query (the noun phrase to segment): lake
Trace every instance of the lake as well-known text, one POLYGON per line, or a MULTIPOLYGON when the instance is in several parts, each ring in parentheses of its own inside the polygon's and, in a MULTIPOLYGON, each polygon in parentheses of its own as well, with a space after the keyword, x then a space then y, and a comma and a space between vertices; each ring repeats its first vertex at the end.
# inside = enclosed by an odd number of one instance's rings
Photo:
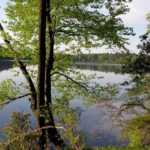
MULTIPOLYGON (((125 145, 128 143, 128 139, 123 141, 119 140, 118 137, 122 129, 122 127, 117 125, 111 117, 110 114, 110 108, 106 107, 104 103, 100 103, 86 104, 82 97, 76 95, 70 102, 70 107, 72 108, 76 108, 78 117, 79 117, 78 124, 80 128, 83 135, 85 135, 85 136, 87 140, 87 144, 91 147, 95 146, 116 145, 125 145)), ((100 79, 93 79, 93 82, 94 81, 102 86, 104 86, 108 84, 118 84, 119 86, 119 92, 116 97, 114 97, 112 102, 115 106, 119 106, 122 102, 124 99, 126 91, 126 89, 130 88, 130 86, 123 86, 122 83, 131 79, 130 75, 128 74, 122 74, 121 71, 121 66, 119 65, 110 65, 106 64, 104 65, 84 64, 80 64, 78 63, 76 67, 81 72, 86 75, 90 75, 95 74, 95 77, 103 77, 100 79)), ((15 112, 27 112, 31 114, 30 119, 31 122, 33 126, 36 126, 36 120, 34 116, 30 107, 30 103, 28 99, 28 97, 26 97, 14 101, 3 107, 0 111, 0 138, 4 138, 4 136, 2 130, 5 125, 10 122, 10 118, 12 113, 15 112)), ((0 81, 11 78, 11 79, 15 80, 18 85, 21 82, 19 81, 24 82, 24 78, 20 75, 19 76, 15 76, 15 71, 18 71, 18 68, 10 69, 8 69, 12 66, 12 62, 2 62, 1 60, 0 65, 0 81)), ((31 66, 31 69, 35 68, 35 66, 31 66)))

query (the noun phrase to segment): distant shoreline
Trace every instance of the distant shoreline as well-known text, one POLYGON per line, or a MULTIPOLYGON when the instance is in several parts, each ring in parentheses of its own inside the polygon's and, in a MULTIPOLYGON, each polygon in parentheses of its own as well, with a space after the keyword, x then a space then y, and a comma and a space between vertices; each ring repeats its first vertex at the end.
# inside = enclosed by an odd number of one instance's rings
MULTIPOLYGON (((6 62, 4 61, 10 62, 14 62, 14 60, 12 59, 0 59, 0 62, 6 62)), ((22 60, 20 61, 26 62, 29 60, 22 60)))
MULTIPOLYGON (((74 62, 76 66, 77 65, 83 65, 96 66, 101 66, 99 65, 106 66, 122 66, 122 64, 118 64, 104 63, 98 63, 84 62, 74 62)), ((14 60, 12 59, 0 59, 0 62, 4 62, 5 61, 10 62, 14 62, 14 60)), ((21 61, 25 62, 28 60, 23 60, 21 61)))
POLYGON ((98 66, 102 65, 105 66, 122 66, 122 64, 118 64, 104 63, 98 63, 84 62, 75 62, 76 65, 89 65, 93 66, 91 65, 98 66))
POLYGON ((8 61, 13 62, 15 60, 7 59, 0 59, 0 61, 8 61))

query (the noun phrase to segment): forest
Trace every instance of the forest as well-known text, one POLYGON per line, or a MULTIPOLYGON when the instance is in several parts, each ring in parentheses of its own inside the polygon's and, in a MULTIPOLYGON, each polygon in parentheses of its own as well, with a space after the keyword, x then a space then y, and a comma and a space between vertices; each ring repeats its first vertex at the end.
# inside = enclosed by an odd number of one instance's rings
POLYGON ((132 61, 137 58, 137 54, 131 53, 130 54, 126 53, 101 53, 99 54, 83 54, 78 56, 76 55, 72 55, 70 56, 73 62, 78 62, 89 63, 104 64, 125 64, 126 62, 129 58, 129 56, 131 60, 132 58, 131 62, 132 61))
POLYGON ((135 38, 134 28, 127 25, 122 17, 129 13, 132 0, 31 0, 3 0, 0 4, 4 7, 3 11, 5 15, 0 19, 0 150, 89 150, 150 150, 150 73, 149 75, 150 68, 150 15, 147 11, 147 26, 146 31, 139 38, 139 42, 137 46, 137 53, 130 52, 128 48, 130 37, 135 38), (91 50, 96 48, 98 52, 104 46, 108 49, 119 49, 124 52, 109 53, 95 53, 91 50))
MULTIPOLYGON (((127 59, 129 59, 129 56, 131 60, 132 58, 132 61, 136 59, 138 55, 139 54, 131 53, 108 53, 92 54, 94 53, 90 54, 84 54, 84 53, 80 55, 63 54, 62 55, 61 57, 68 57, 71 61, 75 63, 78 62, 89 63, 106 64, 125 64, 127 59)), ((13 58, 9 57, 0 57, 0 60, 13 60, 13 58)), ((25 56, 24 60, 29 60, 31 59, 30 57, 26 58, 25 56)), ((59 55, 61 55, 60 53, 59 55)))

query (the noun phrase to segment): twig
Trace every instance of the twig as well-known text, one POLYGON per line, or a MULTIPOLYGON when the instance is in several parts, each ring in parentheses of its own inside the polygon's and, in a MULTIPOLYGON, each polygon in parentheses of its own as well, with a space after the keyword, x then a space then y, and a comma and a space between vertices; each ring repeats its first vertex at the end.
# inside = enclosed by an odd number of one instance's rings
POLYGON ((67 129, 61 126, 46 126, 44 127, 43 127, 30 131, 30 133, 39 131, 40 130, 52 128, 61 129, 65 130, 67 129))
POLYGON ((150 112, 150 108, 147 108, 144 104, 140 103, 126 103, 128 104, 124 104, 120 106, 120 111, 122 112, 124 109, 123 110, 124 106, 126 110, 128 106, 132 106, 133 107, 138 106, 145 110, 148 110, 146 111, 150 112))
POLYGON ((10 144, 18 140, 19 138, 20 136, 20 138, 23 137, 23 138, 28 135, 33 134, 31 133, 38 132, 40 130, 51 128, 64 129, 66 128, 59 126, 44 126, 46 127, 42 127, 35 130, 29 131, 27 131, 19 133, 19 135, 15 135, 17 136, 12 140, 11 140, 9 144, 10 144))
POLYGON ((11 102, 16 100, 27 96, 32 95, 32 93, 28 93, 14 98, 7 98, 10 100, 0 103, 0 107, 2 105, 5 105, 11 103, 11 102))
POLYGON ((68 79, 74 83, 81 87, 86 91, 88 91, 87 87, 82 84, 83 83, 78 82, 65 74, 59 72, 55 72, 50 75, 53 76, 54 74, 58 74, 65 77, 67 79, 68 79))

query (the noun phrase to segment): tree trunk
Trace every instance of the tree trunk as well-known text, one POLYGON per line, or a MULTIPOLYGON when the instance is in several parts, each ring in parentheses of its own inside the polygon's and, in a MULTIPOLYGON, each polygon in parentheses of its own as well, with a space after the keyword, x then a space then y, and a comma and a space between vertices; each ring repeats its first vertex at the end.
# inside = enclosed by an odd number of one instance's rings
POLYGON ((36 100, 37 96, 36 98, 37 94, 36 96, 36 90, 32 80, 27 70, 25 65, 18 59, 16 59, 16 62, 20 69, 26 80, 29 85, 30 91, 32 93, 31 96, 31 104, 32 102, 31 107, 34 109, 36 109, 37 101, 36 102, 37 98, 36 100))
POLYGON ((40 110, 40 107, 44 106, 45 96, 45 67, 46 51, 46 0, 40 0, 40 15, 39 32, 39 46, 38 61, 39 59, 38 69, 37 86, 37 109, 40 110))
POLYGON ((51 93, 51 73, 53 68, 54 58, 54 33, 50 25, 51 25, 52 22, 50 12, 50 2, 51 1, 47 0, 47 22, 48 26, 49 42, 49 48, 47 61, 46 66, 46 105, 48 108, 50 104, 51 105, 52 103, 51 96, 52 98, 51 93))
POLYGON ((8 36, 6 35, 7 33, 5 32, 3 27, 1 23, 0 24, 0 31, 4 37, 3 36, 6 46, 7 44, 7 47, 11 49, 13 53, 13 56, 12 56, 16 64, 20 69, 26 80, 29 86, 30 90, 31 94, 32 93, 31 97, 32 107, 33 108, 35 109, 36 107, 36 90, 33 82, 27 70, 25 65, 23 63, 19 58, 18 55, 13 48, 10 41, 7 39, 4 38, 8 36))
POLYGON ((51 85, 52 87, 51 82, 51 73, 53 68, 54 60, 54 33, 55 35, 54 31, 53 31, 51 26, 52 22, 50 11, 50 0, 46 0, 47 2, 47 23, 48 27, 49 41, 49 49, 47 61, 46 66, 46 100, 45 105, 48 109, 49 110, 48 112, 49 120, 50 121, 46 122, 46 126, 50 126, 49 125, 54 127, 54 128, 51 128, 47 130, 47 133, 49 138, 55 145, 58 149, 64 146, 65 146, 65 144, 63 140, 61 138, 56 128, 55 127, 55 124, 52 111, 52 97, 51 92, 52 94, 51 85))
MULTIPOLYGON (((41 110, 44 110, 45 98, 45 68, 46 50, 46 1, 44 0, 40 0, 40 4, 39 6, 40 10, 39 23, 39 44, 38 61, 38 67, 37 84, 37 108, 38 124, 39 128, 44 127, 45 125, 45 115, 42 113, 45 113, 41 110)), ((42 130, 42 133, 40 138, 39 139, 40 149, 43 150, 44 150, 44 145, 46 145, 46 143, 45 130, 42 130)))

